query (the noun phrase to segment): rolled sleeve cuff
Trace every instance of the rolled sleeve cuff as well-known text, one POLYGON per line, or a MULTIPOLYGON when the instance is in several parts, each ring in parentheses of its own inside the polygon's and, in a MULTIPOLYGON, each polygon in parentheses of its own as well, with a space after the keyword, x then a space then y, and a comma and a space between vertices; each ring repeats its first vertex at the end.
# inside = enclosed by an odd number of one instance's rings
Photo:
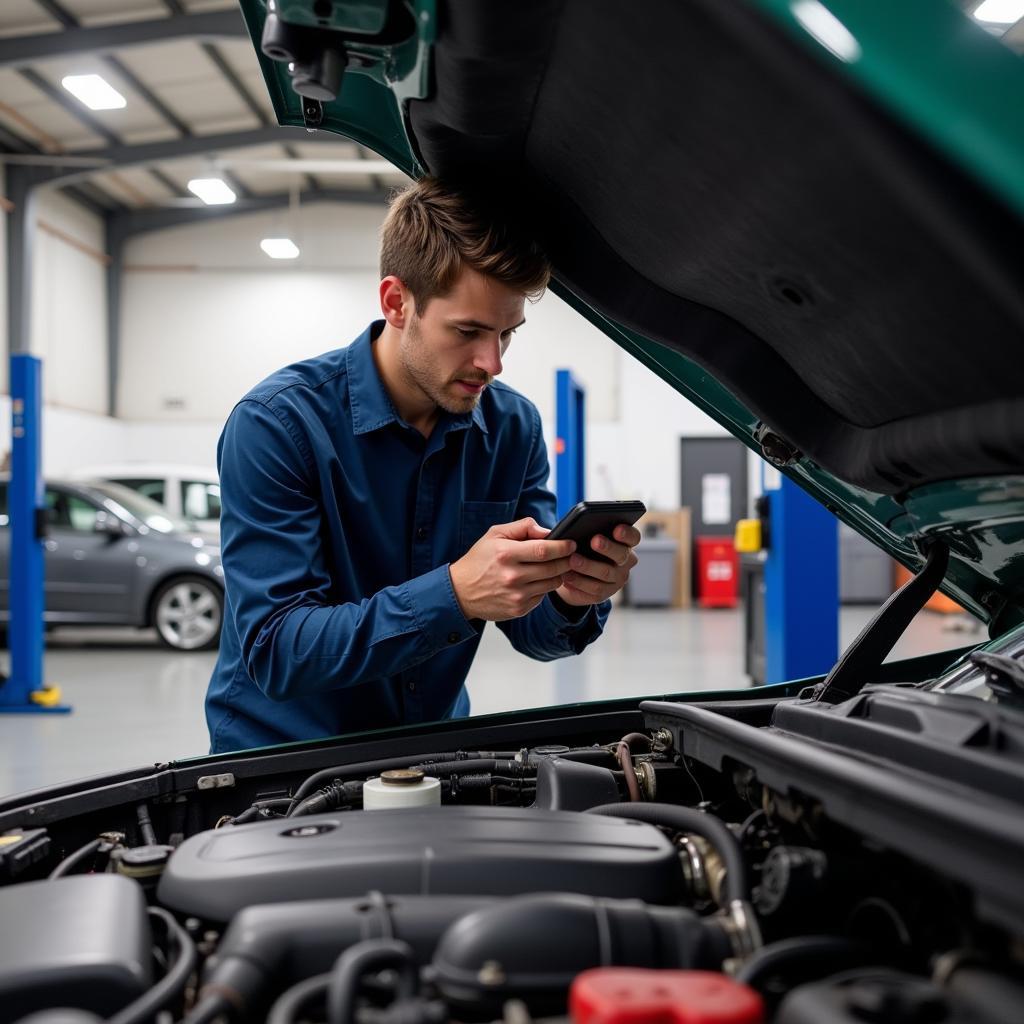
POLYGON ((404 588, 415 623, 431 654, 455 645, 476 636, 477 631, 464 615, 457 601, 450 577, 449 568, 447 564, 406 582, 404 588))
POLYGON ((551 627, 553 633, 564 639, 568 648, 578 654, 601 634, 612 604, 606 601, 588 607, 581 618, 573 620, 564 615, 556 606, 548 594, 536 609, 545 624, 551 627))

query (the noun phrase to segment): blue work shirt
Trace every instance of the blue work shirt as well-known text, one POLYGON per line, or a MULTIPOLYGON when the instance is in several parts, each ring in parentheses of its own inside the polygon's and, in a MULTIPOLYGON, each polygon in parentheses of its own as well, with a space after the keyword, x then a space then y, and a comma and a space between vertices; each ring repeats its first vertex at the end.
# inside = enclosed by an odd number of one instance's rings
MULTIPOLYGON (((466 620, 455 597, 448 568, 492 526, 531 515, 545 527, 555 523, 555 498, 546 486, 549 468, 539 415, 530 401, 500 382, 488 386, 470 415, 442 414, 428 439, 399 418, 373 361, 372 344, 385 325, 378 320, 348 347, 284 368, 254 388, 232 411, 217 447, 222 499, 221 542, 227 594, 220 649, 205 703, 212 753, 469 715, 469 699, 464 685, 485 623, 466 620)), ((610 607, 606 601, 570 621, 548 596, 526 616, 497 624, 518 651, 541 661, 577 654, 600 634, 610 607)))

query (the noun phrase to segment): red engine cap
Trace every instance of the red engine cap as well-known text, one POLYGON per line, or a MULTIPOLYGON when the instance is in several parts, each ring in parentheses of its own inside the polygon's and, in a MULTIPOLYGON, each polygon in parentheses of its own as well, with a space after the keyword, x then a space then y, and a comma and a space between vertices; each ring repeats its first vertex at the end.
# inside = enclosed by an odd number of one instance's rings
POLYGON ((765 1010, 761 996, 749 987, 716 972, 622 968, 599 968, 582 973, 574 981, 570 990, 569 1009, 574 1024, 765 1024, 765 1010))

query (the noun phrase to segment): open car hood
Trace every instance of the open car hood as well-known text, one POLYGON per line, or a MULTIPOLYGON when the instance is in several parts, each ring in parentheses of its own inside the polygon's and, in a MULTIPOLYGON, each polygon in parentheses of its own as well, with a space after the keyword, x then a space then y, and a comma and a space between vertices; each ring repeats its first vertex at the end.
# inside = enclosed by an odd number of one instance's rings
POLYGON ((854 0, 656 0, 638 7, 609 0, 491 3, 468 0, 269 0, 240 0, 279 121, 344 134, 376 151, 405 171, 509 188, 533 212, 556 271, 554 290, 628 351, 860 532, 915 571, 929 543, 940 538, 952 551, 942 590, 1000 631, 1024 620, 1024 268, 1024 62, 952 6, 927 0, 875 6, 854 0), (331 64, 346 66, 335 99, 331 64))

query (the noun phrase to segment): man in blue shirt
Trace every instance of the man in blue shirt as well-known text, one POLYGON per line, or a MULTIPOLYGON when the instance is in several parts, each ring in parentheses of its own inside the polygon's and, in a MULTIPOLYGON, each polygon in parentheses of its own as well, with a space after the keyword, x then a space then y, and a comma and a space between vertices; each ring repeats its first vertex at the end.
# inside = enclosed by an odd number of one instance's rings
POLYGON ((609 599, 627 580, 639 532, 625 526, 592 542, 611 563, 576 552, 573 542, 544 540, 555 518, 555 499, 547 487, 549 468, 538 412, 528 400, 496 380, 512 335, 522 323, 525 299, 540 296, 550 271, 538 247, 468 198, 425 178, 395 198, 382 230, 380 301, 383 319, 372 324, 348 347, 284 368, 258 385, 232 410, 218 448, 222 496, 221 541, 227 595, 220 651, 205 703, 212 753, 469 715, 465 682, 486 621, 494 621, 518 651, 541 661, 577 654, 600 635, 609 611, 609 599))

